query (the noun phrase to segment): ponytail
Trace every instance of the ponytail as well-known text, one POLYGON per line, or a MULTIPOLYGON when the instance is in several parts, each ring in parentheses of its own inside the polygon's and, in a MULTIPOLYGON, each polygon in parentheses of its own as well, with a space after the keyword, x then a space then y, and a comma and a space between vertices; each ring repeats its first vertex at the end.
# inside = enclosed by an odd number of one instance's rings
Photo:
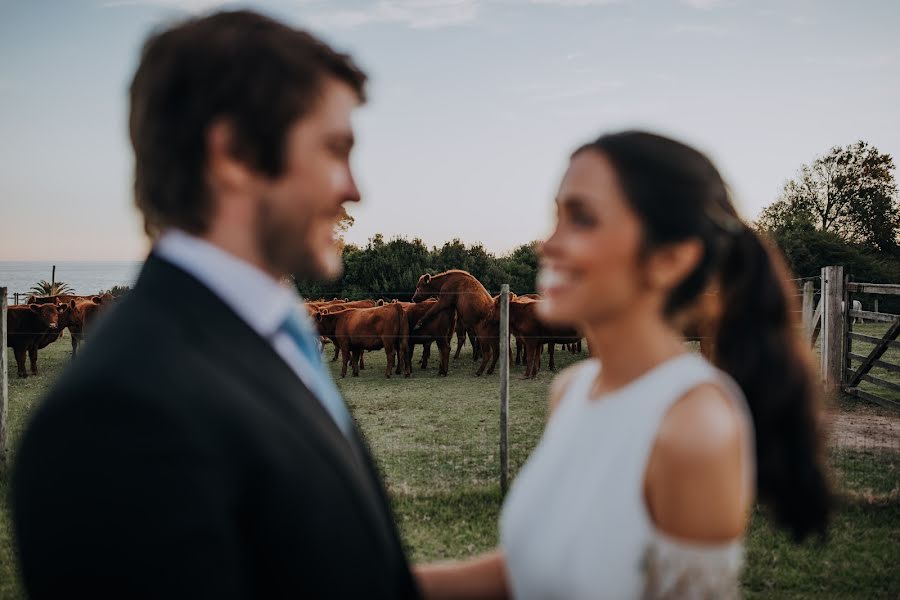
POLYGON ((812 354, 798 334, 797 303, 787 275, 788 271, 781 257, 767 246, 752 229, 744 226, 735 235, 720 264, 720 286, 721 313, 714 339, 714 363, 732 376, 745 394, 755 426, 758 495, 761 502, 771 509, 778 524, 788 529, 798 541, 813 533, 824 534, 827 525, 830 497, 823 461, 820 430, 816 412, 821 406, 822 388, 812 365, 812 354))

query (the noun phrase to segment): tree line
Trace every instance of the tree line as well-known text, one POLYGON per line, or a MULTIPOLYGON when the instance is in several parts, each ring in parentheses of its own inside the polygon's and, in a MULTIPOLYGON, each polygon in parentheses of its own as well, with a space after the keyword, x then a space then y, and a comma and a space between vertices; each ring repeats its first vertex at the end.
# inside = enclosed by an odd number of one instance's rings
MULTIPOLYGON (((863 140, 846 146, 836 146, 799 168, 795 176, 786 181, 776 200, 763 210, 753 226, 782 250, 793 273, 799 278, 818 276, 823 265, 842 265, 852 280, 882 283, 900 283, 900 248, 897 243, 900 230, 900 210, 893 158, 863 140)), ((492 294, 497 294, 502 283, 509 283, 513 291, 520 294, 534 292, 537 267, 536 242, 523 243, 508 254, 498 256, 487 251, 481 243, 468 245, 457 239, 429 248, 421 240, 398 237, 388 240, 379 233, 364 246, 342 244, 345 269, 341 279, 326 283, 297 281, 298 290, 306 298, 327 297, 409 299, 421 274, 457 268, 467 270, 480 280, 492 294)), ((353 218, 345 214, 336 228, 343 234, 353 225, 353 218)))
POLYGON ((522 244, 509 253, 499 256, 487 251, 481 243, 468 245, 457 239, 430 248, 417 238, 411 240, 401 237, 385 240, 382 234, 377 234, 364 246, 349 244, 343 245, 344 272, 341 278, 332 282, 313 282, 297 281, 297 289, 304 298, 329 298, 337 297, 354 299, 375 298, 410 300, 419 278, 423 273, 436 273, 451 269, 463 269, 475 276, 493 294, 499 293, 501 284, 509 283, 512 291, 520 294, 534 292, 537 269, 536 242, 522 244))

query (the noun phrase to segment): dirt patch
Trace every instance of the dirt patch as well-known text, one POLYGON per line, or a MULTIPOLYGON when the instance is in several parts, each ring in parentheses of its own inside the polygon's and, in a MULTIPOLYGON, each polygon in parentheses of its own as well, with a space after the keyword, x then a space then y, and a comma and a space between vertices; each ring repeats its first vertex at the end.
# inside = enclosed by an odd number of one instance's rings
POLYGON ((900 452, 900 416, 891 416, 831 411, 826 418, 826 424, 829 434, 829 445, 842 448, 857 449, 890 450, 900 452))

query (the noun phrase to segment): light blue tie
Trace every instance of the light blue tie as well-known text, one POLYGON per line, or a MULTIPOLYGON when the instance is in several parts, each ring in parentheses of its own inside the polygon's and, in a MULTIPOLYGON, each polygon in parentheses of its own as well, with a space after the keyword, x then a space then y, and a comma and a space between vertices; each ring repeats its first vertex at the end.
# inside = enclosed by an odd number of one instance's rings
POLYGON ((346 437, 352 438, 353 425, 352 418, 330 374, 322 360, 317 338, 307 325, 299 311, 292 310, 279 329, 290 336, 298 348, 313 368, 313 387, 312 391, 346 437))

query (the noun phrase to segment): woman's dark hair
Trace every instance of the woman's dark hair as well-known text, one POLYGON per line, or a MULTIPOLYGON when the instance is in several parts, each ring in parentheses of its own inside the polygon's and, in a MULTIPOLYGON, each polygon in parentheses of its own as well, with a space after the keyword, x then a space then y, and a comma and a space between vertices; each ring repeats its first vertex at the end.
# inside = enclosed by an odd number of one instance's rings
POLYGON ((347 55, 339 53, 311 35, 250 11, 232 11, 191 19, 151 36, 144 45, 139 65, 130 88, 130 135, 135 154, 135 200, 143 215, 147 232, 152 235, 166 226, 175 226, 193 233, 201 233, 207 229, 211 202, 204 178, 208 129, 222 119, 233 127, 233 154, 258 171, 274 178, 282 173, 285 136, 292 124, 311 110, 327 77, 348 84, 363 102, 366 76, 347 55))
POLYGON ((695 270, 671 293, 665 310, 670 318, 690 308, 712 284, 718 287, 720 314, 712 331, 714 363, 733 377, 747 398, 756 433, 757 487, 760 500, 773 510, 777 522, 791 531, 798 541, 813 532, 825 533, 831 500, 822 457, 820 426, 817 415, 823 393, 813 367, 811 352, 801 340, 796 316, 796 293, 790 285, 788 271, 780 254, 739 219, 730 200, 727 186, 711 161, 696 150, 674 140, 648 133, 631 131, 607 135, 576 150, 575 155, 589 150, 600 153, 609 160, 630 205, 643 225, 645 251, 672 243, 698 238, 705 250, 695 270))

